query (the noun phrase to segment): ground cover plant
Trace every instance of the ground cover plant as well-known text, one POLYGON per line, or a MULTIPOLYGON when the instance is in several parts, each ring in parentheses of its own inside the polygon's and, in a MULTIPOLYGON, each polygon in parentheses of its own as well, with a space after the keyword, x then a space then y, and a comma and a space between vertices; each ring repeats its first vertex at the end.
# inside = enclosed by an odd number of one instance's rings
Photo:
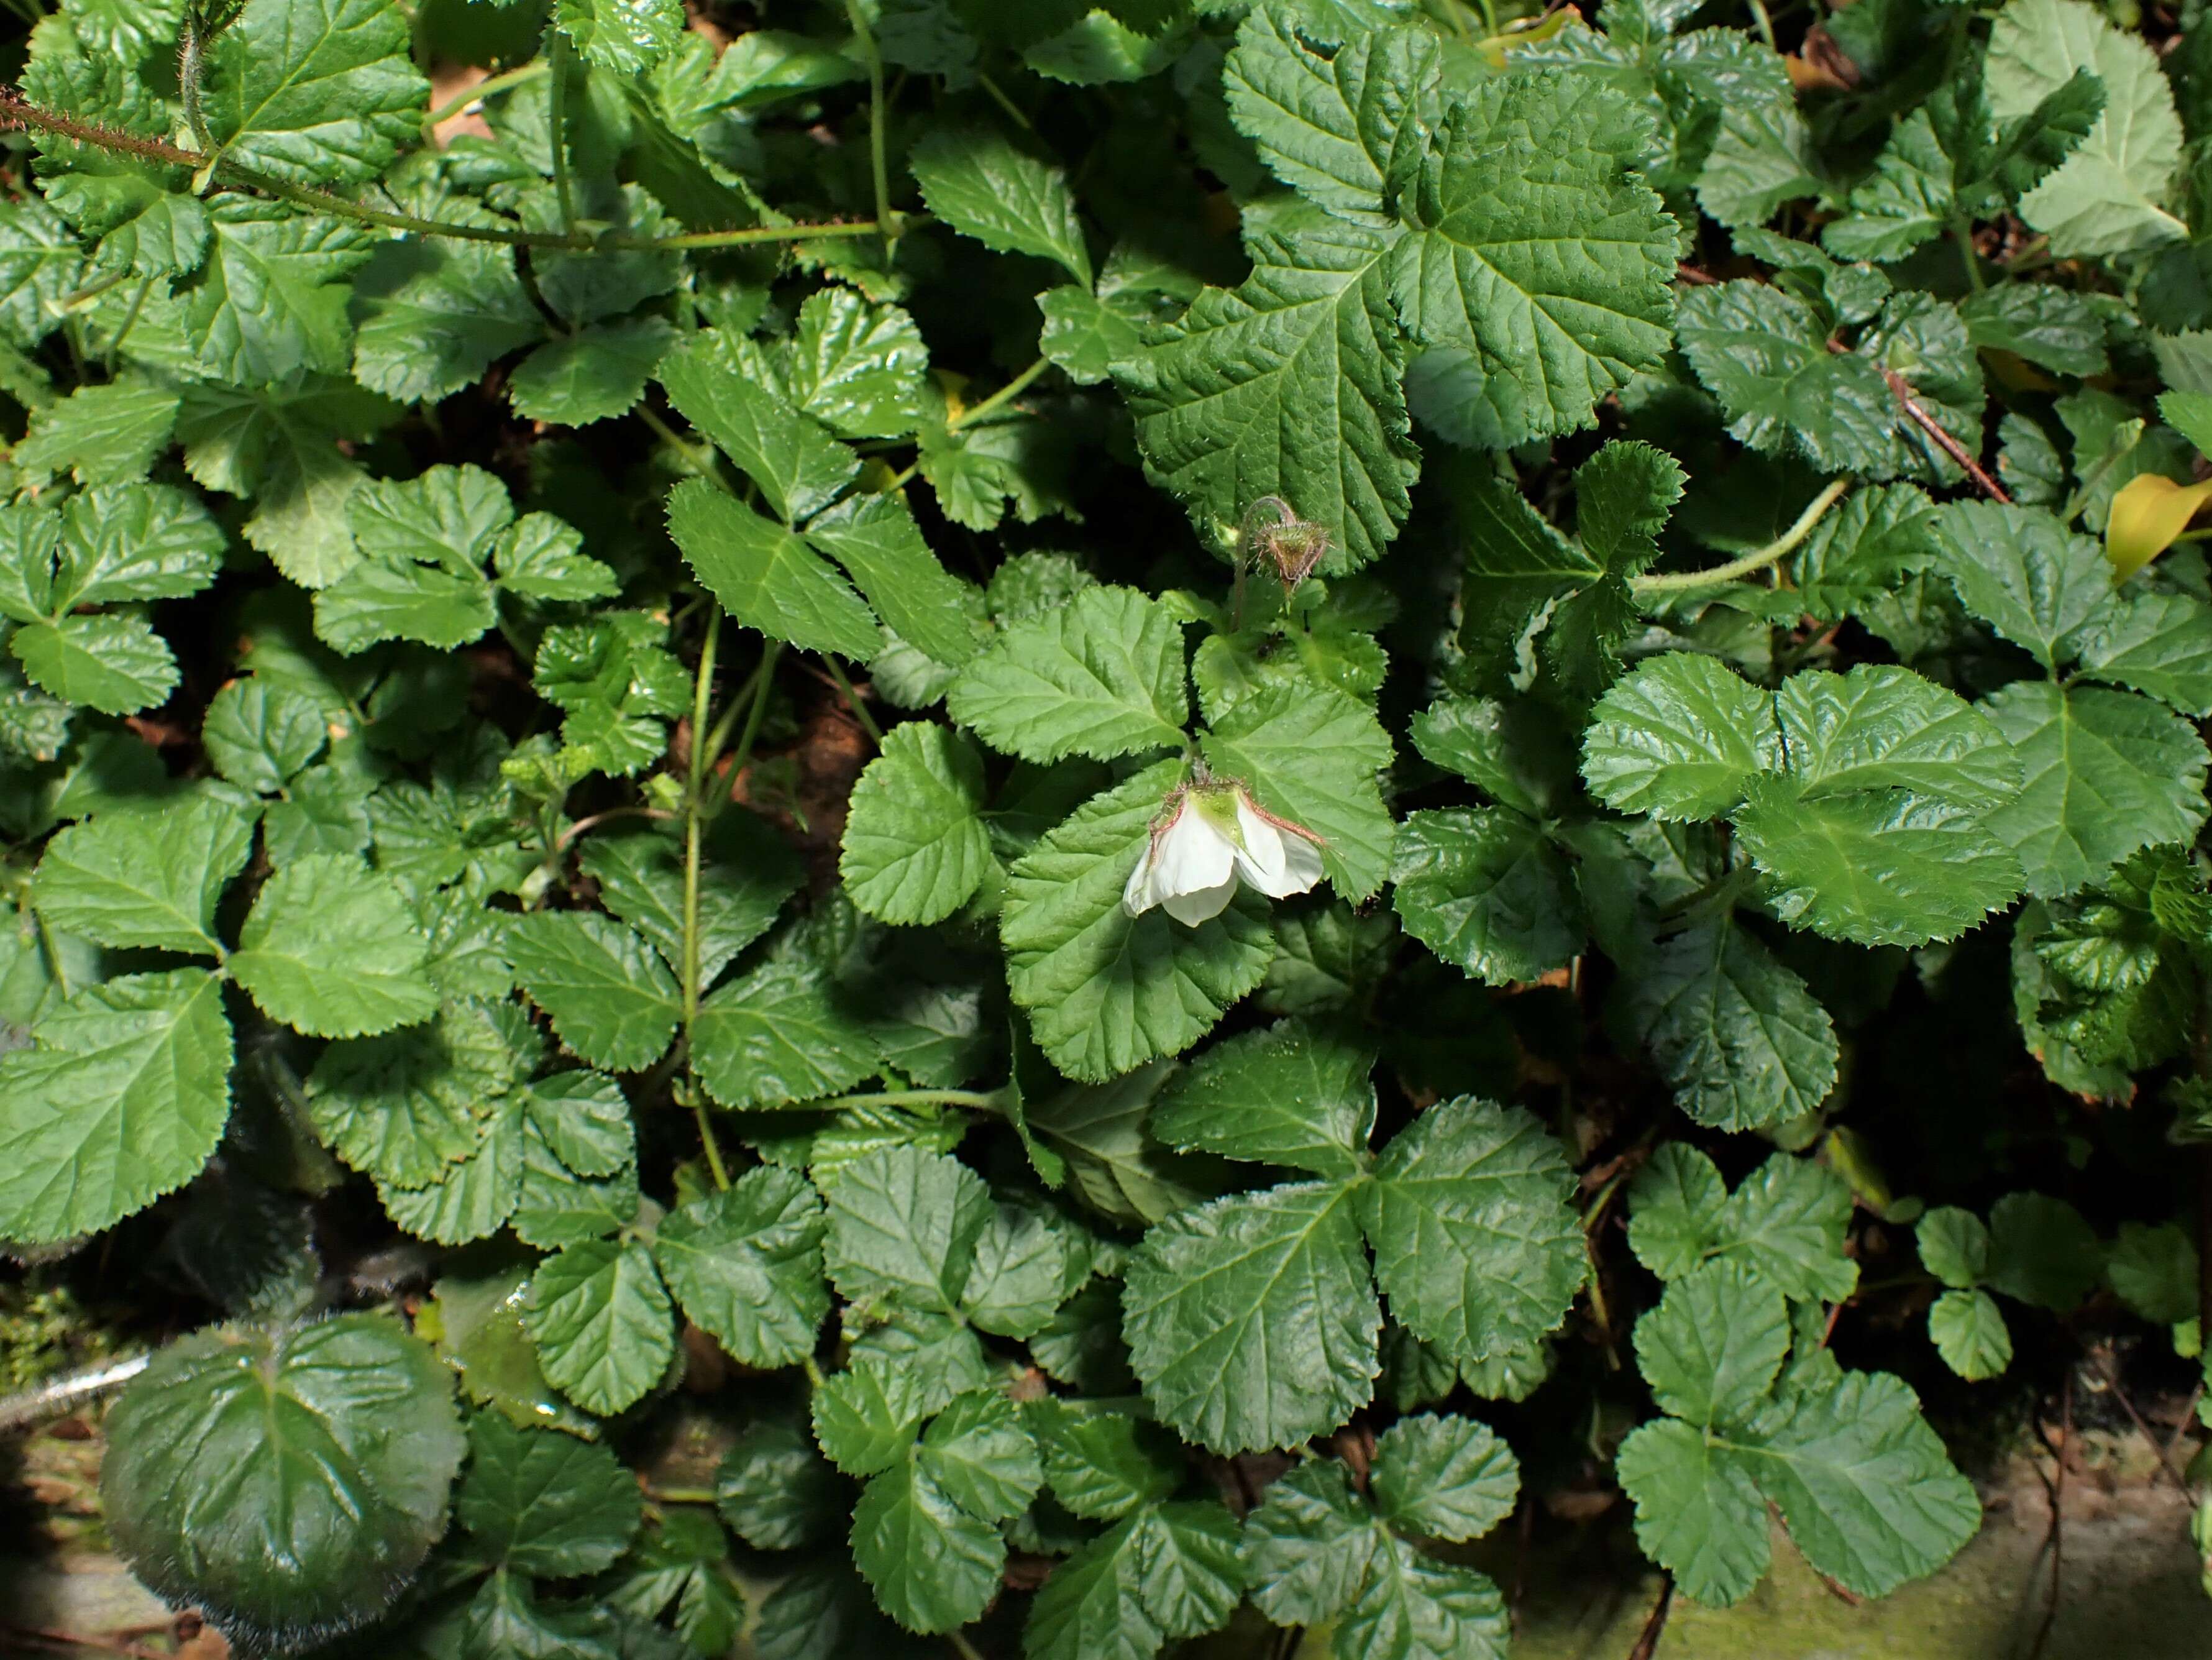
POLYGON ((106 1525, 143 1580, 253 1653, 1139 1659, 1167 1650, 1459 1659, 1507 1652, 1513 1553, 1565 1515, 1619 1515, 1682 1596, 1736 1602, 1788 1541, 1850 1596, 1938 1572, 1979 1525, 1960 1426, 2033 1409, 2095 1336, 2185 1391, 2199 1370, 2212 1096, 2212 900, 2203 864, 2212 584, 2192 519, 2212 492, 2212 34, 2194 5, 1607 0, 1591 15, 1417 0, 12 0, 0 336, 9 450, 0 536, 0 1235, 30 1292, 85 1299, 154 1358, 102 1419, 106 1525))

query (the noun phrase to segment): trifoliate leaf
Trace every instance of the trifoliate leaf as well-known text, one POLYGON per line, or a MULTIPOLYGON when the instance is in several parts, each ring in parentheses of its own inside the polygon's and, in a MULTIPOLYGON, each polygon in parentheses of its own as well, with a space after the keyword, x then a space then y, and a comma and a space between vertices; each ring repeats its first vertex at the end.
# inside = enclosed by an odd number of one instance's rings
POLYGON ((1717 1170, 1705 1155, 1682 1143, 1663 1146, 1638 1175, 1632 1189, 1631 1244, 1640 1260, 1666 1280, 1679 1279, 1708 1260, 1730 1260, 1752 1267, 1793 1299, 1840 1301, 1856 1284, 1856 1267, 1844 1253, 1844 1233, 1851 1215, 1852 1198, 1849 1185, 1823 1165, 1785 1154, 1774 1154, 1729 1195, 1717 1170))
POLYGON ((427 1018, 438 1009, 438 997, 425 972, 428 952, 418 922, 388 877, 369 872, 354 858, 316 854, 296 860, 275 873, 263 887, 240 930, 239 947, 228 960, 228 973, 271 1018, 314 1036, 345 1037, 373 1034, 427 1018))
POLYGON ((665 1050, 682 1012, 679 987, 665 966, 635 933, 608 917, 585 913, 539 913, 520 918, 508 932, 505 948, 520 985, 550 1016, 564 1044, 593 1065, 614 1071, 635 1071, 650 1064, 665 1050))
POLYGON ((2073 637, 2082 675, 2142 691, 2201 721, 2212 712, 2212 608, 2190 594, 2128 593, 2100 611, 2085 628, 2073 637))
POLYGON ((213 1152, 229 1115, 232 1036, 222 1012, 220 981, 198 970, 125 976, 79 990, 36 1025, 30 1044, 0 1057, 0 1235, 27 1243, 54 1242, 100 1231, 191 1179, 213 1152))
POLYGON ((1493 985, 1532 980, 1564 964, 1585 946, 1580 905, 1569 866, 1539 829, 1520 813, 1505 808, 1425 810, 1411 814, 1398 830, 1392 870, 1393 904, 1409 933, 1468 976, 1493 985))
POLYGON ((1753 776, 1780 761, 1780 742, 1771 701, 1713 658, 1693 653, 1672 653, 1650 661, 1613 687, 1599 703, 1584 739, 1583 773, 1594 795, 1620 812, 1647 812, 1661 819, 1692 820, 1719 816, 1740 801, 1753 776))
POLYGON ((1331 214, 1382 225, 1395 212, 1398 195, 1410 182, 1424 147, 1441 118, 1440 58, 1436 36, 1417 27, 1352 32, 1332 52, 1301 39, 1300 20, 1278 9, 1259 8, 1247 19, 1224 68, 1224 88, 1231 119, 1276 177, 1331 214))
POLYGON ((1143 1505, 1167 1498, 1177 1486, 1176 1449, 1158 1426, 1120 1411, 1092 1410, 1048 1395, 1027 1403, 1023 1415, 1036 1440, 1046 1479, 1055 1499, 1073 1514, 1098 1520, 1116 1520, 1143 1505))
POLYGON ((1337 544, 1322 570, 1360 568, 1381 555, 1406 519, 1419 464, 1401 382, 1407 354, 1383 271, 1393 235, 1304 208, 1273 214, 1249 237, 1255 270, 1237 290, 1206 289, 1171 331, 1115 373, 1131 405, 1150 477, 1182 499, 1201 535, 1223 542, 1259 497, 1278 496, 1308 520, 1331 526, 1337 544))
POLYGON ((1376 1112, 1372 1052, 1304 1023, 1286 1021, 1267 1030, 1243 1034, 1215 1045, 1170 1082, 1153 1110, 1152 1132, 1171 1145, 1242 1159, 1280 1164, 1327 1177, 1351 1177, 1361 1171, 1376 1112))
POLYGON ((679 0, 558 0, 556 15, 559 27, 575 43, 577 52, 589 63, 619 74, 635 74, 646 70, 666 55, 682 37, 685 16, 679 0))
POLYGON ((498 1412, 476 1415, 470 1426, 471 1463, 455 1496, 455 1517, 487 1553, 513 1572, 547 1578, 572 1578, 599 1572, 621 1556, 639 1529, 642 1505, 636 1481, 606 1448, 554 1430, 520 1427, 498 1412))
POLYGON ((1036 1449, 1014 1404, 1003 1393, 987 1389, 958 1395, 924 1432, 915 1461, 963 1511, 981 1520, 1002 1521, 1024 1511, 1043 1486, 1043 1472, 1036 1449))
POLYGON ((572 1400, 589 1411, 611 1415, 635 1403, 659 1382, 675 1350, 671 1304, 646 1245, 639 1241, 592 1240, 571 1245, 540 1264, 532 1280, 524 1320, 547 1378, 572 1400))
POLYGON ((1006 1560, 1006 1545, 996 1528, 958 1506, 916 1457, 908 1455, 872 1480, 854 1510, 851 1541, 854 1562, 873 1590, 878 1604, 904 1628, 926 1634, 955 1629, 976 1619, 999 1588, 1006 1560))
POLYGON ((1832 1019, 1802 981, 1743 928, 1725 919, 1693 924, 1663 941, 1632 989, 1632 1008, 1656 1065, 1675 1091, 1678 1105, 1697 1122, 1729 1129, 1748 1128, 1816 1111, 1836 1083, 1839 1049, 1832 1019))
POLYGON ((735 621, 805 649, 832 653, 866 661, 874 657, 881 643, 881 631, 866 605, 842 579, 794 533, 771 522, 705 481, 694 479, 678 485, 669 498, 670 530, 690 567, 735 621))
POLYGON ((1042 764, 1079 754, 1099 760, 1181 744, 1188 711, 1181 629, 1165 605, 1129 588, 1093 586, 1077 594, 1072 604, 1009 628, 955 678, 946 695, 948 713, 995 748, 1042 764))
POLYGON ((1947 1366, 1968 1381, 1981 1381, 2001 1375, 2009 1365, 2014 1353, 2010 1334, 2000 1307, 1988 1293, 1978 1290, 1949 1290, 1938 1296, 1928 1310, 1928 1335, 1947 1366))
POLYGON ((2130 854, 2144 846, 2191 839, 2205 819, 2204 781, 2209 758, 2203 743, 2186 722, 2158 704, 2135 694, 2021 680, 1987 697, 1978 706, 2014 745, 2024 774, 2017 800, 1986 817, 1987 828, 2019 854, 2028 891, 2041 898, 2064 894, 2096 881, 2130 854))
POLYGON ((1584 1276, 1586 1260, 1578 1219, 1567 1201, 1573 1184, 1558 1143, 1527 1113, 1464 1097, 1431 1108, 1389 1144, 1360 1197, 1363 1223, 1375 1250, 1375 1274, 1397 1322, 1462 1364, 1472 1365, 1504 1351, 1524 1349, 1559 1325, 1584 1276))
POLYGON ((2058 169, 2021 198, 2020 214, 2030 225, 2050 234, 2054 252, 2061 257, 2127 252, 2176 240, 2187 233, 2168 207, 2184 137, 2171 91, 2148 44, 2079 0, 2032 0, 2003 15, 1991 30, 1986 58, 1986 88, 1990 110, 2002 120, 2025 116, 2082 69, 2094 73, 2105 88, 2105 110, 2081 143, 2058 169))
POLYGON ((1513 1512, 1520 1486, 1518 1463, 1510 1450, 1483 1424, 1455 1416, 1425 1414, 1402 1419, 1377 1438, 1370 1479, 1379 1514, 1394 1526, 1434 1539, 1457 1541, 1479 1538, 1513 1512))
POLYGON ((1127 1519, 1085 1547, 1057 1567, 1034 1601, 1024 1638, 1029 1660, 1149 1660, 1172 1638, 1198 1636, 1226 1624, 1241 1598, 1244 1577, 1237 1555, 1237 1529, 1227 1509, 1216 1502, 1189 1502, 1154 1506, 1127 1519))
POLYGON ((410 61, 408 21, 379 0, 249 0, 236 22, 215 39, 205 111, 212 136, 238 162, 300 185, 353 184, 376 177, 404 144, 417 142, 429 86, 410 61))
POLYGON ((164 702, 179 681, 178 667, 168 648, 143 619, 132 614, 78 614, 16 629, 9 638, 10 648, 32 683, 68 702, 83 704, 103 714, 125 716, 164 702))
POLYGON ((349 1312, 319 1323, 272 1329, 213 1329, 166 1348, 107 1414, 101 1487, 117 1545, 141 1578, 167 1599, 199 1607, 237 1644, 283 1650, 324 1640, 374 1620, 400 1595, 445 1529, 448 1492, 467 1446, 453 1402, 452 1377, 431 1350, 381 1316, 349 1312))
POLYGON ((1055 262, 1085 289, 1092 285, 1092 268, 1073 195, 1063 171, 1026 154, 995 130, 937 128, 914 147, 908 162, 930 211, 951 227, 998 251, 1032 255, 1055 262))
POLYGON ((860 471, 860 459, 813 420, 792 405, 766 380, 746 377, 711 347, 710 336, 702 335, 662 361, 657 374, 676 409, 759 486, 772 509, 787 522, 809 517, 827 505, 860 471))
POLYGON ((475 1156, 488 1134, 478 1116, 507 1091, 514 1072, 514 1058, 489 1016, 476 1006, 447 1004, 435 1021, 386 1034, 331 1043, 318 1059, 308 1083, 305 1106, 316 1131, 345 1162, 395 1188, 418 1189, 442 1179, 448 1166, 475 1156))
POLYGON ((1700 1427, 1739 1422, 1749 1415, 1773 1385, 1790 1346, 1787 1310, 1780 1291, 1745 1263, 1721 1262, 1705 1265, 1669 1284, 1658 1305, 1639 1318, 1633 1334, 1638 1366, 1662 1409, 1700 1427))
POLYGON ((1425 419, 1453 441, 1492 449, 1589 424, 1597 401, 1660 359, 1668 344, 1676 229, 1656 194, 1627 171, 1640 164, 1647 127, 1620 94, 1595 78, 1544 70, 1486 81, 1449 110, 1435 144, 1422 160, 1409 216, 1419 228, 1389 252, 1390 290, 1414 341, 1425 350, 1411 368, 1414 402, 1425 419))
POLYGON ((635 406, 673 338, 673 328, 663 317, 647 315, 591 324, 572 336, 556 338, 534 350, 516 366, 508 380, 508 396, 516 413, 529 420, 579 427, 624 415, 635 406))
POLYGON ((1331 688, 1308 684, 1283 685, 1253 694, 1213 721, 1200 746, 1216 776, 1243 782, 1259 806, 1304 828, 1319 838, 1323 868, 1340 896, 1356 903, 1372 896, 1389 874, 1395 826, 1382 801, 1376 778, 1393 758, 1389 739, 1367 705, 1331 688))
POLYGON ((827 1187, 828 1225, 824 1254, 829 1275, 848 1299, 899 1299, 920 1308, 955 1311, 972 1263, 975 1245, 992 1216, 987 1190, 979 1178, 952 1158, 896 1146, 869 1153, 842 1166, 827 1187))
POLYGON ((1182 763, 1166 761, 1091 799, 1011 868, 1001 923, 1012 998, 1029 1012, 1036 1042, 1061 1073, 1097 1083, 1194 1043, 1235 1001, 1258 984, 1274 951, 1261 906, 1246 895, 1198 928, 1185 927, 1158 908, 1132 919, 1122 909, 1121 896, 1166 794, 1182 778, 1182 763))
POLYGON ((926 543, 909 508, 896 496, 875 495, 853 497, 815 518, 805 530, 807 543, 839 562, 886 624, 902 641, 947 666, 958 667, 975 655, 980 642, 975 620, 980 610, 975 588, 948 574, 926 543))
POLYGON ((143 947, 207 957, 222 954, 213 926, 216 902, 225 885, 243 869, 252 849, 252 821, 228 803, 204 797, 158 815, 106 814, 64 829, 48 841, 32 888, 40 915, 51 927, 114 948, 143 947))
MULTIPOLYGON (((183 295, 183 325, 202 371, 238 385, 285 381, 303 369, 333 374, 344 373, 352 359, 352 331, 347 317, 348 288, 342 281, 367 258, 371 246, 358 228, 337 217, 306 215, 286 204, 226 193, 210 210, 214 235, 208 263, 183 295)), ((376 0, 313 0, 323 5, 398 20, 376 0)), ((265 15, 286 12, 285 0, 261 0, 256 9, 265 15)), ((236 42, 235 29, 224 39, 236 42)))
POLYGON ((745 1365, 765 1368, 791 1365, 810 1352, 830 1301, 823 1284, 821 1246, 823 1222, 820 1204, 803 1177, 768 1164, 745 1173, 726 1190, 680 1207, 662 1220, 653 1247, 665 1279, 687 1316, 745 1365))
POLYGON ((962 737, 942 727, 915 721, 894 727, 854 789, 840 866, 854 903, 870 915, 896 925, 939 922, 967 902, 993 866, 989 836, 981 815, 985 785, 981 758, 962 737))
POLYGON ((1133 1365, 1159 1416, 1188 1439, 1223 1454, 1291 1444, 1337 1426, 1368 1402, 1378 1368, 1376 1345, 1381 1323, 1360 1237, 1354 1189, 1336 1182, 1306 1182, 1228 1198, 1176 1213, 1152 1229, 1127 1263, 1123 1320, 1133 1365))
POLYGON ((691 1032, 696 1064, 710 1095, 725 1106, 781 1105, 835 1094, 868 1077, 881 1063, 881 1046, 860 1012, 849 1008, 823 971, 801 964, 772 960, 721 987, 702 1004, 691 1032))

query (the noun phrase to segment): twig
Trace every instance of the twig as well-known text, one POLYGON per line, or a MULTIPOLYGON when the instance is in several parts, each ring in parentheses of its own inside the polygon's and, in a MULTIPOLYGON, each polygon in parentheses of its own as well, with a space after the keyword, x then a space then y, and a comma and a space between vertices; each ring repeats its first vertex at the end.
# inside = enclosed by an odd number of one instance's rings
POLYGON ((2185 1406, 2174 1430, 2163 1444, 2163 1456, 2171 1462, 2183 1438, 2188 1433, 2191 1425, 2196 1420, 2197 1408, 2205 1393, 2205 1385, 2201 1380, 2192 1391, 2185 1406))
POLYGON ((557 839, 551 851, 556 857, 577 839, 592 830, 609 821, 629 818, 642 818, 653 820, 665 820, 674 816, 667 811, 638 806, 626 806, 609 809, 589 815, 573 823, 557 839))
POLYGON ((1717 284, 1722 279, 1691 265, 1686 262, 1678 262, 1677 279, 1695 286, 1711 285, 1717 284))
POLYGON ((541 56, 517 68, 480 81, 423 116, 422 125, 426 137, 442 124, 489 98, 526 83, 545 74, 550 67, 549 60, 541 56))
POLYGON ((2186 1480, 2141 1414, 2124 1389, 2115 1368, 2108 1357, 2100 1356, 2100 1365, 2108 1386, 2137 1430, 2157 1455, 2161 1467, 2178 1489, 2186 1496, 2190 1490, 2186 1480))
POLYGON ((102 1363, 42 1383, 0 1402, 0 1435, 23 1428, 130 1383, 146 1369, 152 1357, 143 1354, 102 1363))
POLYGON ((1957 439, 1932 417, 1913 396, 1910 386, 1898 372, 1886 365, 1881 369, 1886 382, 1905 412, 1985 494, 1995 502, 2009 505, 2011 499, 2001 485, 1965 450, 1957 439))
POLYGON ((1856 483, 1853 477, 1834 479, 1812 501, 1796 520, 1780 537, 1748 554, 1724 564, 1703 570, 1638 576, 1631 586, 1638 593, 1698 588, 1734 581, 1777 562, 1796 550, 1810 535, 1822 517, 1856 483))
POLYGON ((1626 1660, 1652 1660, 1667 1624, 1674 1590, 1674 1580, 1671 1572, 1662 1570, 1660 1594, 1628 1656, 1626 1660))
POLYGON ((2072 1375, 2069 1369, 2063 1382, 2062 1432, 2057 1454, 2055 1477, 2048 1489, 2052 1507, 2049 1535, 2052 1557, 2051 1585, 2044 1618, 2028 1652, 2027 1660, 2039 1660, 2055 1624, 2063 1589, 2063 1511, 2072 1420, 2072 1375))

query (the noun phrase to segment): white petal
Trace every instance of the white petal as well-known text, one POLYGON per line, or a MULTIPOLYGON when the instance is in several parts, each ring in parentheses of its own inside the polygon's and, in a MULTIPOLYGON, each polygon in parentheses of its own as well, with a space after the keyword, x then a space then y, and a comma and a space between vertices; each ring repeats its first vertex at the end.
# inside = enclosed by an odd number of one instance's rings
POLYGON ((1240 794, 1237 802, 1237 824, 1244 845, 1235 852, 1237 868, 1243 879, 1260 892, 1278 895, 1285 874, 1284 844, 1286 838, 1273 824, 1255 812, 1240 794))
POLYGON ((1324 873, 1324 866, 1318 846, 1305 836, 1286 832, 1282 837, 1286 868, 1284 886, 1272 893, 1272 897, 1284 897, 1309 891, 1321 880, 1324 873))
POLYGON ((1154 891, 1164 901, 1179 895, 1206 892, 1234 879, 1234 851, 1229 841, 1205 818, 1204 814, 1186 806, 1165 830, 1156 838, 1152 860, 1154 891))
POLYGON ((1121 902, 1125 912, 1133 917, 1142 914, 1160 903, 1160 896, 1155 890, 1153 881, 1154 866, 1153 847, 1149 841, 1126 883, 1121 902))
POLYGON ((1233 872, 1216 887, 1169 895, 1163 901, 1169 914, 1187 926, 1195 927, 1218 915, 1227 908, 1238 886, 1237 878, 1233 872))

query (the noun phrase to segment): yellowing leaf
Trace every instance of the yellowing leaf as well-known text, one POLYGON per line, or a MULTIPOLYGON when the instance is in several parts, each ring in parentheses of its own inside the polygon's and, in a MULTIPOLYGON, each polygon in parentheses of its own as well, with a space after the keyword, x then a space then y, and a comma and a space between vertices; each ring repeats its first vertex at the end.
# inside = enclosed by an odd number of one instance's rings
POLYGON ((2106 555, 2116 580, 2126 580, 2172 544, 2208 498, 2212 498, 2212 480, 2185 487, 2161 475, 2146 473, 2131 479, 2113 497, 2106 532, 2106 555))

